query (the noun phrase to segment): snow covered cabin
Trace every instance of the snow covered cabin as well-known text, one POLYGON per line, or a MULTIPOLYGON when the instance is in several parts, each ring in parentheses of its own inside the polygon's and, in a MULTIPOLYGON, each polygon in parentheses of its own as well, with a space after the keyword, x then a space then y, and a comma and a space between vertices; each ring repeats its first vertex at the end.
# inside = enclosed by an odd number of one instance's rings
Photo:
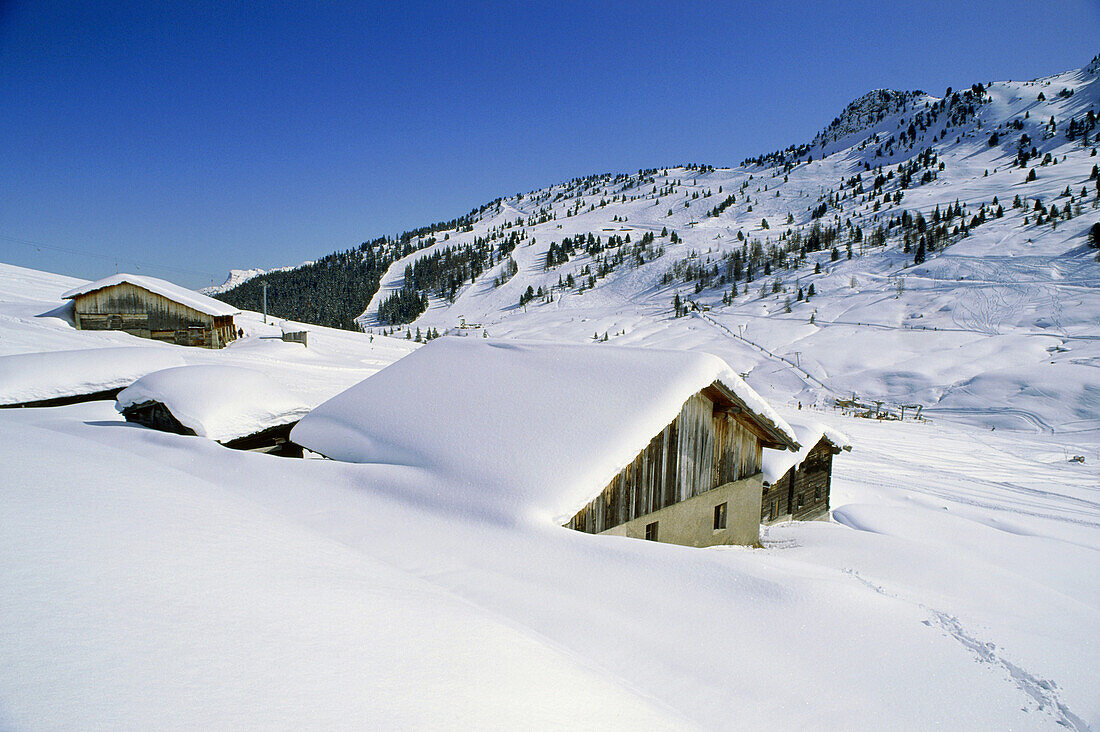
POLYGON ((794 422, 795 434, 802 446, 797 453, 769 453, 763 460, 763 491, 760 521, 767 524, 783 520, 811 520, 827 516, 830 508, 832 457, 842 451, 851 451, 851 445, 847 437, 835 429, 816 421, 794 422))
POLYGON ((239 311, 225 303, 158 278, 126 274, 116 274, 67 291, 62 297, 74 301, 74 321, 77 328, 84 330, 118 330, 142 337, 184 345, 217 348, 223 347, 236 338, 234 317, 239 311))
POLYGON ((269 452, 281 455, 301 457, 301 448, 288 441, 291 429, 310 407, 263 373, 251 369, 222 365, 187 365, 157 371, 143 376, 117 394, 116 409, 129 421, 162 431, 185 435, 198 435, 235 449, 269 452))
POLYGON ((589 533, 608 533, 696 546, 757 542, 762 484, 761 457, 763 449, 798 450, 792 429, 720 359, 704 353, 627 348, 599 344, 571 345, 451 337, 435 340, 311 411, 294 429, 290 439, 308 449, 337 460, 395 466, 416 471, 433 501, 456 503, 486 515, 535 517, 589 533))

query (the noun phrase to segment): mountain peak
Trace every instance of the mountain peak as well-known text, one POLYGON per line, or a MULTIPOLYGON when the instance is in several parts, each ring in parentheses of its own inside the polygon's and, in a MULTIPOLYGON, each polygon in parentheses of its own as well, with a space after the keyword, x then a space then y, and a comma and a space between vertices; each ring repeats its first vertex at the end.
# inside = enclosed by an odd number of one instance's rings
POLYGON ((1083 70, 1086 74, 1095 75, 1100 74, 1100 54, 1097 54, 1083 70))
POLYGON ((921 90, 906 91, 881 88, 872 90, 848 104, 844 111, 829 124, 813 141, 814 146, 823 146, 838 141, 851 134, 869 128, 887 116, 898 112, 924 94, 921 90))

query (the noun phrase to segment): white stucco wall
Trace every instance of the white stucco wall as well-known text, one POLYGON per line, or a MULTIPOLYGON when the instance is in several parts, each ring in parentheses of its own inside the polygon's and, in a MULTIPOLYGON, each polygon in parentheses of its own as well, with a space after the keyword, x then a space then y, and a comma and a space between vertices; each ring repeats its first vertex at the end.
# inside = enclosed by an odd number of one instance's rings
POLYGON ((722 485, 712 490, 601 532, 605 534, 645 539, 647 525, 657 522, 657 541, 700 547, 725 544, 751 545, 758 542, 762 491, 762 473, 722 485), (727 502, 726 529, 713 529, 714 507, 727 502))

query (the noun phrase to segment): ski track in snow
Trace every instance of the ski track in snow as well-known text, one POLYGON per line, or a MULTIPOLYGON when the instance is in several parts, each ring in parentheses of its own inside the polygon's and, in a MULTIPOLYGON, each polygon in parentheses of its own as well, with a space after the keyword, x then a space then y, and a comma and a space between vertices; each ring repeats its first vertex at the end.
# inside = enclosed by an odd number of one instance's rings
MULTIPOLYGON (((999 668, 1010 682, 1032 701, 1037 709, 1053 717, 1059 724, 1077 732, 1088 732, 1092 729, 1084 720, 1072 712, 1061 699, 1058 685, 1053 681, 1038 677, 998 654, 996 645, 991 642, 983 641, 966 631, 957 617, 928 606, 923 603, 912 603, 928 613, 933 619, 922 621, 931 628, 933 620, 942 631, 956 640, 974 655, 977 661, 994 669, 999 668)), ((848 568, 844 572, 876 593, 896 600, 908 602, 897 594, 889 591, 882 585, 871 581, 854 569, 848 568)))

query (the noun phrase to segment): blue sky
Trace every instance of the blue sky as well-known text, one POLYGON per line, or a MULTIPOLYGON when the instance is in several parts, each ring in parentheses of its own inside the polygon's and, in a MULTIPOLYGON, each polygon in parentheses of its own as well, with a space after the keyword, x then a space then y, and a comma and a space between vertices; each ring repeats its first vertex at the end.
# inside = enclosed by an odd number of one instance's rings
POLYGON ((1100 49, 1100 2, 1084 0, 1039 4, 1029 2, 606 3, 324 3, 0 2, 0 261, 94 279, 118 270, 142 272, 196 287, 222 281, 230 268, 292 264, 373 238, 462 214, 489 200, 587 174, 691 162, 725 165, 809 139, 852 99, 875 87, 920 88, 933 93, 979 81, 1031 78, 1085 65, 1100 49))

